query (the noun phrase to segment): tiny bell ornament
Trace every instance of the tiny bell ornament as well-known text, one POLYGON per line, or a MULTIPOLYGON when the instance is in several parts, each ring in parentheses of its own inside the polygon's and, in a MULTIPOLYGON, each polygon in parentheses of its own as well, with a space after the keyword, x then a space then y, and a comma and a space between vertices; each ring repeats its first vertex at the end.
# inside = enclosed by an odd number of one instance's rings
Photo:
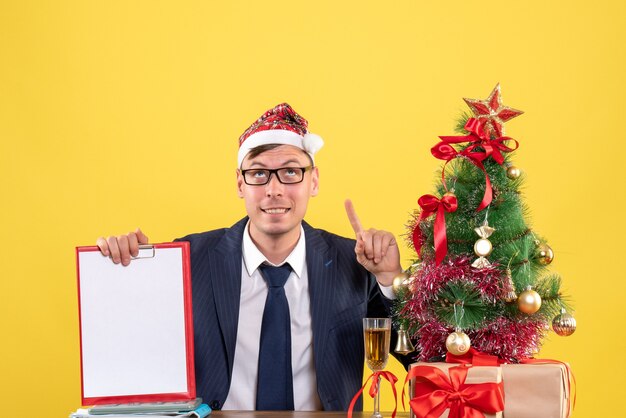
POLYGON ((515 302, 518 298, 518 296, 515 291, 515 287, 513 282, 511 269, 507 267, 506 272, 506 276, 505 291, 504 300, 508 303, 515 302))
MULTIPOLYGON (((397 332, 398 336, 396 345, 393 352, 406 355, 416 350, 415 349, 409 337, 405 321, 399 321, 399 327, 397 332)), ((393 279, 392 286, 394 294, 400 298, 404 298, 409 290, 410 278, 410 274, 407 272, 402 272, 393 279)))
POLYGON ((398 330, 398 337, 394 352, 404 355, 408 354, 416 350, 415 349, 408 335, 406 328, 402 322, 398 330))
POLYGON ((554 318, 552 322, 552 327, 555 333, 560 336, 569 336, 575 332, 576 328, 576 321, 574 317, 566 312, 565 308, 561 308, 561 313, 554 318))
POLYGON ((492 265, 485 257, 491 253, 493 248, 492 243, 488 239, 495 231, 495 229, 489 226, 486 219, 481 227, 475 228, 475 232, 480 236, 480 239, 475 242, 474 247, 474 253, 480 257, 472 263, 472 267, 478 268, 482 268, 492 265))
POLYGON ((540 295, 536 291, 532 290, 531 286, 527 286, 525 291, 520 294, 518 298, 518 309, 522 312, 526 314, 531 315, 535 313, 540 309, 542 302, 540 295))

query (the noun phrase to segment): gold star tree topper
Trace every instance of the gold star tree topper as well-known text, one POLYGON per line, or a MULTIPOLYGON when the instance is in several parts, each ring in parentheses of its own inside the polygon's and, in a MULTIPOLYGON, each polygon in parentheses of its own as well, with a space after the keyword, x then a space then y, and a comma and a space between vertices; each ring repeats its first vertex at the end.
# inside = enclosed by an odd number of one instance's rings
POLYGON ((504 123, 524 113, 523 111, 511 108, 503 105, 500 89, 500 84, 498 83, 493 90, 487 99, 484 100, 464 98, 464 100, 473 112, 475 118, 484 123, 484 129, 489 136, 500 137, 504 135, 504 123))

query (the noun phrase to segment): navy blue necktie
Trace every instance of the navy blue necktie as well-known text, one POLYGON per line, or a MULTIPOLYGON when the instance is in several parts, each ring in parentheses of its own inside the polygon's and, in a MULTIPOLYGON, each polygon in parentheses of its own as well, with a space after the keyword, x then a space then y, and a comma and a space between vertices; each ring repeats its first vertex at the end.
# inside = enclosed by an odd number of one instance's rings
POLYGON ((294 410, 293 391, 293 382, 291 362, 291 336, 289 307, 284 289, 284 285, 291 272, 290 265, 286 263, 279 267, 275 267, 263 264, 259 268, 269 288, 262 320, 259 355, 256 410, 294 410))

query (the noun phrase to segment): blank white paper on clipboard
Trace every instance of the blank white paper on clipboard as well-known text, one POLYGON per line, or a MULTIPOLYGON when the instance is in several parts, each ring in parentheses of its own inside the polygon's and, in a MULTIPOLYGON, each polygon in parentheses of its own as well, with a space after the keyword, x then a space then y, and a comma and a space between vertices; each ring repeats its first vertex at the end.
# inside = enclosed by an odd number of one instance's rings
POLYGON ((145 250, 127 266, 113 263, 110 258, 102 255, 97 247, 77 247, 77 270, 78 274, 81 346, 82 396, 84 405, 101 403, 144 402, 195 398, 195 384, 193 354, 193 334, 189 264, 189 244, 185 242, 151 245, 147 256, 145 250))

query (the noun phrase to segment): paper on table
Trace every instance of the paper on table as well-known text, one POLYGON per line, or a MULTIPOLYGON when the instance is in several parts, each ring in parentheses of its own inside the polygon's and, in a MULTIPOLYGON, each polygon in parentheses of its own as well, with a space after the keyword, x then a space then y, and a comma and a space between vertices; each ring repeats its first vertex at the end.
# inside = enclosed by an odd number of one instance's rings
POLYGON ((211 408, 206 404, 202 404, 192 411, 177 413, 158 413, 116 414, 98 415, 90 414, 87 409, 78 409, 75 413, 70 414, 69 418, 137 418, 141 417, 148 418, 181 418, 185 417, 198 418, 205 418, 212 412, 211 408))

